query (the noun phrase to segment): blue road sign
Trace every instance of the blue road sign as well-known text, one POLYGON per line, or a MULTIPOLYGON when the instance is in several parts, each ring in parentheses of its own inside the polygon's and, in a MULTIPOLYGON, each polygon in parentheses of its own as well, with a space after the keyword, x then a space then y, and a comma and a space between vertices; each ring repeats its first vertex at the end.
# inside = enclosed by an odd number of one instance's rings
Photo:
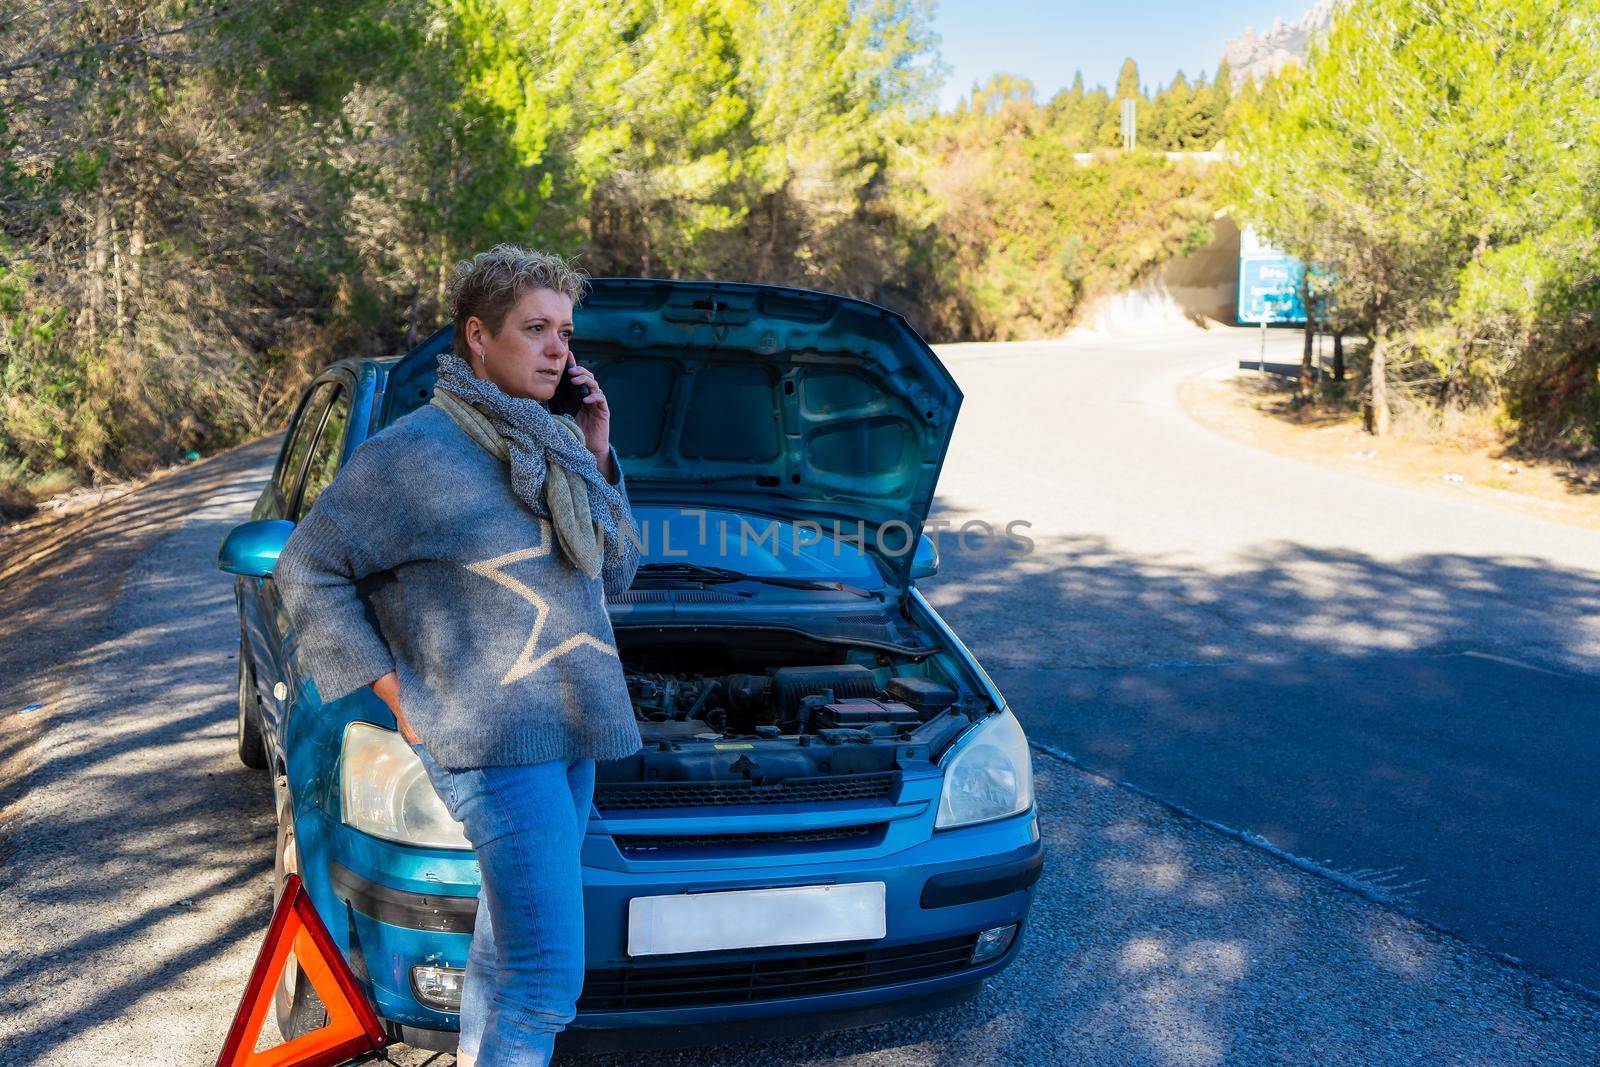
POLYGON ((1301 286, 1305 268, 1300 261, 1260 242, 1248 228, 1241 235, 1237 321, 1242 324, 1279 323, 1305 323, 1306 313, 1301 296, 1301 286))

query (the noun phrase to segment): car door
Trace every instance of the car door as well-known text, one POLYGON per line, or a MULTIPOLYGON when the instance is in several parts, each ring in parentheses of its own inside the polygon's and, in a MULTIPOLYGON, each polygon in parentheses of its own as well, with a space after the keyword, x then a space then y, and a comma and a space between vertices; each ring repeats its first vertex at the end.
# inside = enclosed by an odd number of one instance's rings
MULTIPOLYGON (((338 469, 351 410, 352 383, 340 377, 321 382, 314 388, 326 391, 326 402, 306 406, 307 445, 298 471, 286 487, 284 517, 297 522, 338 469)), ((296 699, 296 672, 292 669, 295 639, 294 630, 275 584, 270 579, 260 585, 261 610, 271 651, 271 683, 260 685, 262 713, 267 737, 274 743, 280 743, 283 718, 296 699)))
MULTIPOLYGON (((273 475, 252 513, 254 519, 286 518, 291 499, 301 483, 307 459, 338 387, 337 382, 321 381, 308 388, 291 420, 273 475)), ((268 713, 268 704, 275 704, 275 685, 282 673, 278 647, 270 579, 240 577, 241 624, 248 647, 264 720, 268 713)), ((273 743, 273 732, 266 730, 269 746, 273 743)))

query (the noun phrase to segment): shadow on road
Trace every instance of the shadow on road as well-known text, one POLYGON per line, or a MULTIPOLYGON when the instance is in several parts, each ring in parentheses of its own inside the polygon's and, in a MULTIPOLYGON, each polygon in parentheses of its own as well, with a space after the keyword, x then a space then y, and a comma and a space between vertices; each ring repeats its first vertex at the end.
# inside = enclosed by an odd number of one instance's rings
POLYGON ((1287 543, 1259 544, 1223 570, 1175 559, 1125 553, 1101 536, 1042 536, 1030 530, 1038 548, 1023 558, 946 551, 941 575, 928 585, 929 595, 988 667, 1131 667, 1292 659, 1333 654, 1412 653, 1491 649, 1585 674, 1600 670, 1600 572, 1575 571, 1530 557, 1426 554, 1395 560, 1287 543))
POLYGON ((1098 536, 1043 536, 1035 553, 1021 559, 949 552, 931 597, 995 677, 1035 741, 1068 753, 1084 765, 1322 865, 1372 894, 1527 963, 1539 972, 1600 990, 1600 920, 1592 885, 1600 859, 1600 676, 1600 576, 1517 555, 1422 554, 1396 560, 1286 543, 1261 544, 1223 566, 1125 553, 1098 536))
POLYGON ((273 822, 269 781, 239 764, 232 749, 236 628, 230 582, 213 568, 216 549, 227 530, 246 517, 275 446, 268 440, 230 453, 204 468, 180 472, 114 502, 97 523, 84 515, 33 537, 38 572, 9 581, 1 597, 27 621, 26 638, 7 649, 8 667, 26 669, 44 657, 65 668, 29 739, 10 731, 0 737, 0 760, 27 745, 26 787, 8 815, 5 881, 19 947, 0 958, 0 1003, 22 1032, 8 1042, 7 1063, 116 1062, 119 1046, 140 1063, 169 1061, 159 1049, 188 1029, 213 1030, 218 1046, 269 911, 273 822))

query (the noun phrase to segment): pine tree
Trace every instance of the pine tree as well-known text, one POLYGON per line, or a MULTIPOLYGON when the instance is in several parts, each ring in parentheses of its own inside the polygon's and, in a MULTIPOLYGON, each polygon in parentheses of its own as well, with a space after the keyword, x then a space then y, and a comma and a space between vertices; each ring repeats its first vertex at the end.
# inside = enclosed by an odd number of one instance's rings
POLYGON ((1179 70, 1167 88, 1156 100, 1160 107, 1160 113, 1152 116, 1152 134, 1159 136, 1159 146, 1153 143, 1151 147, 1160 147, 1166 150, 1181 150, 1188 147, 1186 133, 1192 117, 1190 113, 1194 102, 1194 92, 1183 71, 1179 70))
POLYGON ((1303 68, 1286 67, 1242 117, 1236 192, 1244 217, 1285 250, 1323 268, 1341 314, 1360 324, 1371 340, 1366 399, 1370 431, 1382 435, 1388 428, 1397 353, 1404 353, 1448 398, 1529 370, 1518 363, 1538 355, 1549 374, 1593 373, 1594 327, 1569 294, 1591 286, 1600 260, 1592 234, 1600 176, 1600 74, 1600 14, 1589 0, 1370 0, 1342 8, 1303 68), (1539 354, 1539 335, 1553 348, 1539 354))
POLYGON ((1143 95, 1140 87, 1138 69, 1134 60, 1130 57, 1124 61, 1119 73, 1116 89, 1100 125, 1097 143, 1103 146, 1119 146, 1123 143, 1120 131, 1121 115, 1121 100, 1126 99, 1142 101, 1143 95))
POLYGON ((1227 60, 1222 60, 1216 72, 1216 75, 1211 84, 1212 93, 1219 125, 1231 102, 1233 94, 1233 82, 1231 68, 1227 60))
POLYGON ((1130 57, 1125 59, 1119 73, 1115 94, 1115 98, 1119 99, 1130 98, 1140 98, 1143 94, 1141 88, 1137 63, 1130 57))

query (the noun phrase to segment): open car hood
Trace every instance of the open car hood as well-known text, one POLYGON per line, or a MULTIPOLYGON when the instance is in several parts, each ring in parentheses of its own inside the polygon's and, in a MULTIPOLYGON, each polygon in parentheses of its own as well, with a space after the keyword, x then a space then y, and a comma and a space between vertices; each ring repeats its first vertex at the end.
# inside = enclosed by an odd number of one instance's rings
MULTIPOLYGON (((725 509, 817 523, 831 535, 836 521, 847 536, 864 529, 866 544, 905 585, 913 548, 927 515, 963 395, 932 351, 900 315, 863 301, 805 290, 756 284, 603 278, 590 281, 590 293, 575 315, 574 355, 600 380, 613 412, 612 441, 624 464, 630 498, 636 503, 725 509)), ((410 352, 391 373, 385 422, 416 405, 405 402, 431 392, 434 356, 451 342, 447 327, 410 352)))

